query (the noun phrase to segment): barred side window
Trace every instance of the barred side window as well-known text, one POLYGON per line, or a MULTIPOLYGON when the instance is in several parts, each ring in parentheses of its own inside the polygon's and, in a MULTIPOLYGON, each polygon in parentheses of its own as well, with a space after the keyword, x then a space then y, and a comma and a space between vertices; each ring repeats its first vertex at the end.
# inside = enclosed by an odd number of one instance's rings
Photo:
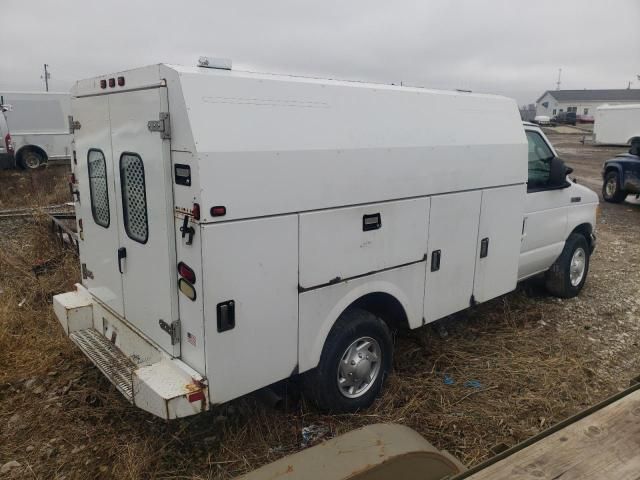
POLYGON ((138 154, 125 152, 120 156, 120 174, 124 224, 127 235, 133 240, 143 244, 147 242, 148 238, 148 227, 147 206, 145 186, 145 175, 143 162, 138 154))
POLYGON ((105 159, 103 152, 96 149, 90 149, 88 152, 88 167, 89 183, 91 206, 92 215, 95 223, 107 229, 110 224, 110 213, 107 180, 107 173, 105 159))

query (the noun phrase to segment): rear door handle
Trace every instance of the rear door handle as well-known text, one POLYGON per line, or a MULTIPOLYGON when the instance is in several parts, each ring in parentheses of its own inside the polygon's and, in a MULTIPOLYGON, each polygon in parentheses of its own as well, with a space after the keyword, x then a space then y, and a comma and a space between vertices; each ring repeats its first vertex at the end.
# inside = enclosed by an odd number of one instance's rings
POLYGON ((122 259, 126 258, 127 254, 126 249, 125 247, 120 247, 117 252, 118 263, 119 273, 123 275, 122 264, 122 259))

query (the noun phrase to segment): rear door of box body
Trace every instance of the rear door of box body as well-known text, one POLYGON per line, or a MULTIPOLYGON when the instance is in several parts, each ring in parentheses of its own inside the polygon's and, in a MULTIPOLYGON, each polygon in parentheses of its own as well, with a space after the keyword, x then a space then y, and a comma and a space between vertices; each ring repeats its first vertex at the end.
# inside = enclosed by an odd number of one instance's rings
MULTIPOLYGON (((77 179, 81 197, 79 216, 83 222, 83 240, 81 244, 81 262, 86 265, 83 282, 96 297, 170 354, 180 356, 180 347, 160 325, 160 320, 169 325, 178 318, 175 266, 175 244, 173 228, 170 152, 169 140, 161 138, 160 133, 148 130, 148 121, 158 119, 160 112, 168 110, 166 87, 159 87, 104 95, 95 95, 73 99, 74 118, 82 125, 75 133, 76 154, 78 158, 77 179)), ((113 326, 103 325, 103 332, 111 336, 113 326)))
POLYGON ((159 118, 160 112, 168 112, 167 91, 166 86, 109 95, 115 189, 122 221, 118 223, 120 235, 120 248, 126 249, 126 257, 122 263, 122 274, 125 317, 151 339, 172 355, 180 356, 180 341, 173 342, 171 336, 163 327, 178 319, 175 247, 172 182, 170 159, 170 140, 162 138, 161 133, 148 129, 148 122, 159 118))
POLYGON ((116 195, 112 153, 108 95, 72 98, 72 108, 75 120, 81 121, 81 128, 74 133, 77 164, 75 168, 75 177, 78 185, 79 199, 75 206, 77 218, 82 221, 80 249, 83 283, 90 292, 118 314, 124 316, 124 306, 122 286, 122 278, 115 260, 119 246, 119 228, 120 214, 116 195))

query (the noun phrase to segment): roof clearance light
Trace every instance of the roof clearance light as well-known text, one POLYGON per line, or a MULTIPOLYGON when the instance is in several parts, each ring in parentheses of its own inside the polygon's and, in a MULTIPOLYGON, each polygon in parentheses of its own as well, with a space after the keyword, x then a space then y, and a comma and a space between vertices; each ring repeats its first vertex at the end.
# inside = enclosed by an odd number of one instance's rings
POLYGON ((109 87, 111 88, 115 87, 116 82, 115 79, 116 78, 110 78, 108 81, 109 87))
POLYGON ((125 77, 123 76, 119 76, 117 79, 117 83, 119 87, 125 86, 125 77))
POLYGON ((187 281, 183 278, 180 278, 178 284, 179 290, 188 298, 193 301, 195 301, 196 297, 196 292, 194 287, 187 281))
POLYGON ((207 68, 227 70, 232 70, 232 63, 231 59, 213 57, 201 56, 198 60, 198 67, 207 68))
POLYGON ((101 81, 100 79, 100 87, 101 89, 105 89, 107 86, 107 81, 106 79, 102 79, 101 81))

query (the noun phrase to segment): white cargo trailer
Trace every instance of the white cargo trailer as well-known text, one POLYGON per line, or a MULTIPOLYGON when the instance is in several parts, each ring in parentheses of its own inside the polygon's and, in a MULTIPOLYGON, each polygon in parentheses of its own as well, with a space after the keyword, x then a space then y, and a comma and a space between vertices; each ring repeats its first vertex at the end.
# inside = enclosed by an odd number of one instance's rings
POLYGON ((72 138, 69 127, 70 105, 70 93, 40 92, 10 92, 0 92, 0 102, 8 106, 6 114, 8 124, 14 146, 14 157, 17 165, 23 168, 36 168, 46 163, 50 160, 69 160, 71 153, 71 142, 72 138))
POLYGON ((604 105, 597 108, 594 118, 594 142, 599 144, 622 145, 630 145, 635 138, 640 142, 640 104, 628 104, 626 105, 604 105))
POLYGON ((349 411, 372 403, 391 367, 393 329, 415 328, 515 289, 518 280, 547 271, 549 289, 561 296, 575 296, 583 286, 594 241, 596 194, 566 179, 567 170, 536 125, 522 126, 515 101, 496 96, 242 72, 225 69, 157 65, 77 82, 71 96, 77 164, 74 168, 82 277, 76 291, 54 296, 54 309, 68 335, 134 405, 167 419, 191 415, 300 373, 307 391, 323 409, 349 411))

